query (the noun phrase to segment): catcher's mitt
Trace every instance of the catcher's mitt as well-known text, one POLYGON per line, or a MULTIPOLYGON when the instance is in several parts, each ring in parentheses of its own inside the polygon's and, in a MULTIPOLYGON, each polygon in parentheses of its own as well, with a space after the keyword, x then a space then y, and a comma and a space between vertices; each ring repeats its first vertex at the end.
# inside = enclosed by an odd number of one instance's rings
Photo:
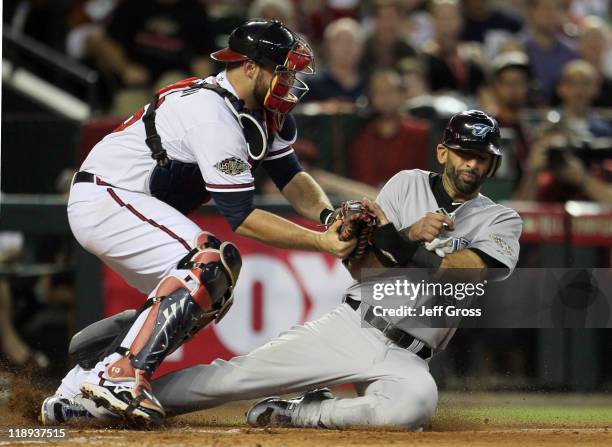
POLYGON ((343 241, 348 241, 354 238, 358 239, 357 245, 353 252, 348 257, 349 260, 357 260, 363 257, 367 249, 372 244, 372 235, 373 231, 376 226, 376 216, 369 210, 364 205, 360 200, 352 200, 342 203, 340 207, 334 211, 334 213, 328 221, 328 226, 338 220, 342 220, 342 224, 338 231, 338 238, 343 241))

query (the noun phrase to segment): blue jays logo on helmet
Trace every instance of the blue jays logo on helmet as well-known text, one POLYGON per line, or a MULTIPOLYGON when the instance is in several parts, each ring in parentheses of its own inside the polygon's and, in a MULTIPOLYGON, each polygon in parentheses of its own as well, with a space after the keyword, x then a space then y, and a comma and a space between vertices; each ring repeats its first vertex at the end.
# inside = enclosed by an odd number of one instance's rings
POLYGON ((469 124, 465 126, 468 127, 472 129, 472 133, 473 135, 482 139, 485 139, 486 135, 489 133, 494 131, 494 128, 495 127, 480 123, 477 123, 473 124, 469 124))

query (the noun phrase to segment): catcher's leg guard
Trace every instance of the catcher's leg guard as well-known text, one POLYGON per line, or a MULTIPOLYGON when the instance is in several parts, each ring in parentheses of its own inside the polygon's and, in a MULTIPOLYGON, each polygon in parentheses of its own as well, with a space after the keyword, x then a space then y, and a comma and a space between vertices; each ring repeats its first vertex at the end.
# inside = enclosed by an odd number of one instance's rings
POLYGON ((151 375, 165 358, 196 332, 212 321, 219 321, 233 303, 233 292, 241 267, 241 257, 236 247, 228 242, 222 242, 208 233, 203 233, 198 239, 198 246, 179 262, 178 267, 188 272, 185 280, 171 275, 160 282, 150 302, 150 310, 129 348, 118 348, 121 358, 109 364, 100 376, 99 384, 86 383, 81 388, 83 395, 117 414, 140 423, 158 423, 164 415, 163 409, 152 393, 149 381, 151 375))

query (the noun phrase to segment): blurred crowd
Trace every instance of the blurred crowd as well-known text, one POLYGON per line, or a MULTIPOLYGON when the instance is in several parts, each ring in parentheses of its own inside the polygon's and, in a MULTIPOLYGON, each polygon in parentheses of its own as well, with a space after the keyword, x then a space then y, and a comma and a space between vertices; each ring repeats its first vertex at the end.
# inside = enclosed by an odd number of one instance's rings
MULTIPOLYGON (((62 1, 6 1, 5 21, 44 42, 55 42, 67 55, 96 69, 101 74, 105 112, 123 118, 148 101, 154 90, 187 76, 206 76, 224 67, 213 65, 208 53, 224 45, 232 28, 246 18, 276 19, 306 36, 316 52, 316 75, 306 80, 311 88, 297 114, 354 114, 368 120, 346 149, 348 169, 340 173, 361 184, 364 192, 372 192, 400 169, 435 169, 431 153, 441 128, 431 123, 447 119, 454 112, 476 107, 493 114, 504 128, 505 162, 500 175, 513 180, 512 198, 523 200, 565 201, 572 198, 610 202, 612 193, 608 188, 610 139, 612 135, 612 51, 610 27, 610 3, 606 0, 526 0, 507 2, 492 0, 236 0, 66 0, 62 1), (63 33, 49 26, 47 18, 58 13, 58 3, 63 5, 63 33)), ((317 140, 299 142, 298 151, 316 168, 317 140)), ((329 184, 333 191, 337 180, 332 177, 329 184)), ((338 177, 338 191, 346 187, 338 177)))

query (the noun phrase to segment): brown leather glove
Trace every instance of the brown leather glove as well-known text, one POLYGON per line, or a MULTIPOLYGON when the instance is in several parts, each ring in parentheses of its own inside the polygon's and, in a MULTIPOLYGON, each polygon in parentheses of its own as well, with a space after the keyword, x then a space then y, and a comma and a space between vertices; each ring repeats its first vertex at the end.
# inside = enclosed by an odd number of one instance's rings
POLYGON ((330 224, 338 220, 342 220, 342 224, 338 231, 338 236, 340 240, 347 241, 357 237, 358 241, 356 248, 348 257, 349 260, 357 260, 363 257, 367 249, 372 244, 372 235, 373 231, 376 226, 376 218, 374 214, 365 207, 361 201, 355 200, 352 200, 342 203, 340 207, 334 211, 334 213, 328 221, 330 224))

